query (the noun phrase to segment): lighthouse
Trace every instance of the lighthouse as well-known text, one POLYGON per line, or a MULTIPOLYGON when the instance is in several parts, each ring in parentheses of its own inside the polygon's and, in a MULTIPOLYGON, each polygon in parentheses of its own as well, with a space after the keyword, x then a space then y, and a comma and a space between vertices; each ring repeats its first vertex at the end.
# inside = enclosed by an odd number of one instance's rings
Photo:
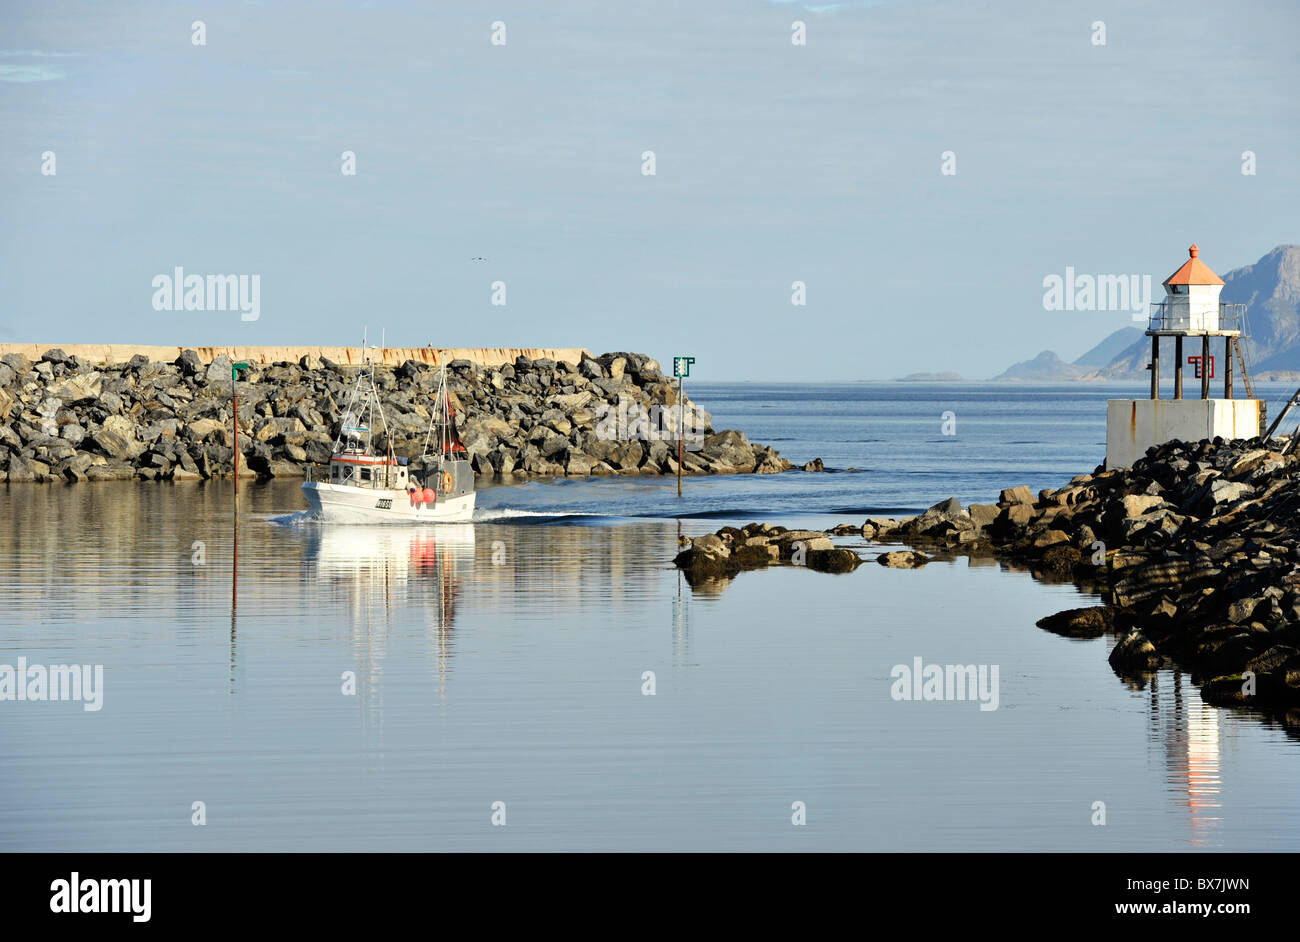
POLYGON ((1151 447, 1171 440, 1196 441, 1208 438, 1247 438, 1260 434, 1262 405, 1252 394, 1240 350, 1241 329, 1244 324, 1245 305, 1219 301, 1224 282, 1200 258, 1197 244, 1189 247, 1187 260, 1163 282, 1167 297, 1151 306, 1147 335, 1151 338, 1150 399, 1108 399, 1106 467, 1129 467, 1151 447), (1173 339, 1173 399, 1161 399, 1161 346, 1166 337, 1173 339), (1199 376, 1199 398, 1184 397, 1184 368, 1191 364, 1199 376), (1234 358, 1243 363, 1243 380, 1248 397, 1234 398, 1233 374, 1234 358), (1222 377, 1223 398, 1211 398, 1211 379, 1222 377), (1212 353, 1212 341, 1222 337, 1221 358, 1212 353), (1187 339, 1196 352, 1183 355, 1187 339))

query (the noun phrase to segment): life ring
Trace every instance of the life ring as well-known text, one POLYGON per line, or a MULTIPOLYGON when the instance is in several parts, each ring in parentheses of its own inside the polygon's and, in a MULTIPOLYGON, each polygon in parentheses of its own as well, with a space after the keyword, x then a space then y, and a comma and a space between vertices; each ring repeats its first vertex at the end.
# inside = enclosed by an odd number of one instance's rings
POLYGON ((442 489, 444 493, 448 494, 452 491, 453 483, 452 474, 448 471, 443 471, 441 477, 442 489))

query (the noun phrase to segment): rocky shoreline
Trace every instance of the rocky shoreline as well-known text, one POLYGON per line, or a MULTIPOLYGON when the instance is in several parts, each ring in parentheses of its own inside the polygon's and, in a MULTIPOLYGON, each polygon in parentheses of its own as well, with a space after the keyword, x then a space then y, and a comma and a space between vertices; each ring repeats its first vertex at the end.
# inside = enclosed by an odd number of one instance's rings
MULTIPOLYGON (((1132 468, 1096 471, 1073 478, 1066 486, 1033 494, 1025 487, 1003 489, 997 504, 964 506, 952 498, 902 521, 875 519, 811 535, 809 540, 858 531, 865 540, 911 546, 912 550, 878 554, 881 565, 908 568, 927 563, 933 555, 989 554, 1048 581, 1069 581, 1101 594, 1103 605, 1065 611, 1038 621, 1041 628, 1074 637, 1115 636, 1109 662, 1119 676, 1138 679, 1164 666, 1190 669, 1208 703, 1275 709, 1300 724, 1300 526, 1300 456, 1280 454, 1279 443, 1256 439, 1171 442, 1149 450, 1132 468)), ((694 584, 773 564, 797 564, 791 553, 757 550, 773 543, 772 528, 753 524, 696 539, 675 560, 694 584)), ((857 562, 841 564, 840 572, 857 569, 857 562)))
MULTIPOLYGON (((199 480, 233 475, 231 362, 224 354, 205 363, 194 350, 186 349, 171 362, 140 355, 116 365, 96 364, 51 348, 36 361, 16 352, 0 357, 0 483, 110 480, 199 480)), ((677 470, 676 430, 659 429, 652 419, 676 404, 676 386, 652 358, 636 353, 608 353, 571 362, 519 355, 513 362, 484 366, 464 358, 448 363, 448 383, 461 437, 476 472, 484 475, 557 476, 675 474, 677 470)), ((240 473, 261 478, 303 478, 311 466, 327 463, 358 367, 304 355, 299 361, 256 364, 238 382, 240 473)), ((773 448, 750 442, 740 430, 714 431, 710 415, 686 399, 684 474, 778 473, 792 468, 773 448)), ((437 368, 409 358, 396 367, 374 367, 395 453, 412 458, 421 454, 437 382, 437 368)))

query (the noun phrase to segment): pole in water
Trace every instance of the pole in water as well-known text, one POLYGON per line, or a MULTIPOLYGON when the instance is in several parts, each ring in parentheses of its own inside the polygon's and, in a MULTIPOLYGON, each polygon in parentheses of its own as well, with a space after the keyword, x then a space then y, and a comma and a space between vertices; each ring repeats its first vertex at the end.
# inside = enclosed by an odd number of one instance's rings
POLYGON ((230 646, 231 650, 231 669, 230 682, 233 691, 234 679, 237 606, 238 538, 238 480, 239 468, 238 421, 239 417, 237 387, 238 374, 242 370, 250 369, 249 363, 241 362, 232 363, 233 445, 234 497, 232 504, 232 578, 230 646))
POLYGON ((684 412, 683 379, 689 375, 689 368, 695 361, 695 357, 674 357, 674 374, 678 380, 677 406, 679 414, 678 459, 677 463, 678 497, 682 497, 682 476, 684 425, 684 412))
POLYGON ((234 369, 232 366, 232 388, 233 414, 232 418, 233 434, 233 476, 235 501, 237 504, 238 486, 238 460, 239 456, 238 439, 238 405, 237 386, 234 369))
POLYGON ((246 362, 241 362, 232 363, 232 384, 233 416, 232 422, 233 426, 233 446, 234 491, 236 503, 238 492, 239 455, 238 438, 238 423, 239 415, 238 411, 237 378, 240 370, 248 370, 251 366, 246 362))
POLYGON ((234 640, 237 599, 238 540, 237 514, 232 513, 232 591, 231 626, 232 644, 234 640))
POLYGON ((678 392, 679 430, 678 444, 677 491, 680 498, 682 495, 682 473, 684 412, 682 392, 682 379, 679 375, 678 380, 679 387, 678 392))

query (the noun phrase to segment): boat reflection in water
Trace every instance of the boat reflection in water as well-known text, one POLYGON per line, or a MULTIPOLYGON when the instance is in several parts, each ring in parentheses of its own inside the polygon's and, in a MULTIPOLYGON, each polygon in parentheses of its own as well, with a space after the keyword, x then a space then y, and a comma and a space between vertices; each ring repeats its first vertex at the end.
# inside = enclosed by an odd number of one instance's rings
POLYGON ((304 561, 329 604, 348 612, 353 646, 357 656, 357 694, 371 720, 382 721, 381 697, 383 665, 390 636, 410 637, 414 619, 421 618, 436 670, 439 701, 445 698, 450 642, 458 594, 474 567, 475 529, 472 524, 442 524, 417 527, 377 526, 313 526, 303 531, 307 544, 304 561))
POLYGON ((1196 688, 1186 681, 1184 673, 1176 670, 1170 675, 1162 673, 1153 677, 1150 688, 1152 733, 1164 745, 1168 783, 1171 791, 1187 808, 1189 829, 1188 842, 1194 845, 1212 843, 1213 833, 1222 820, 1222 799, 1220 716, 1219 709, 1204 702, 1196 688))

